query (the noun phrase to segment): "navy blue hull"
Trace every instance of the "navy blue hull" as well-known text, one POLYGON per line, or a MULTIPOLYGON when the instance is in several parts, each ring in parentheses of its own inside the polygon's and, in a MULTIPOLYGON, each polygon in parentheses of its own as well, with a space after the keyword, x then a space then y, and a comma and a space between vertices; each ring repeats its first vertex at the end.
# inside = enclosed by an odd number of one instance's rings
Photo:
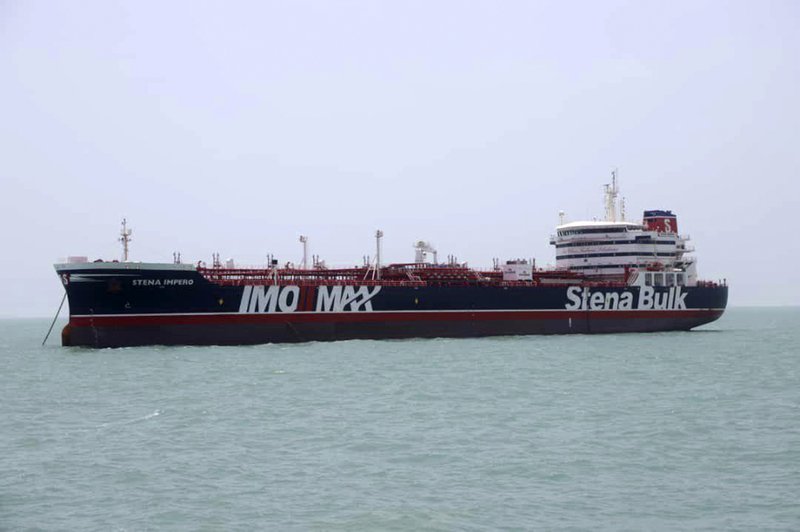
POLYGON ((107 347, 161 344, 168 345, 229 345, 350 339, 432 337, 471 337, 538 334, 575 334, 687 330, 718 319, 726 307, 727 286, 663 287, 534 286, 511 283, 407 286, 398 283, 327 286, 292 285, 230 286, 212 283, 193 269, 139 269, 130 266, 114 269, 107 265, 93 269, 87 265, 77 270, 66 266, 57 269, 68 293, 71 321, 62 334, 63 345, 107 347))

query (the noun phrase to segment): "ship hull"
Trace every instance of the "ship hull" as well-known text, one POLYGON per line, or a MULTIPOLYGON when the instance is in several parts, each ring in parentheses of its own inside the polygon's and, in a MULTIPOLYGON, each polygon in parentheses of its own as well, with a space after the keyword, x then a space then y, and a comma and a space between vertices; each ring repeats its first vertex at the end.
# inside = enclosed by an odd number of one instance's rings
POLYGON ((100 265, 56 265, 70 300, 70 321, 62 333, 63 346, 115 347, 147 345, 232 345, 360 339, 388 339, 450 337, 458 338, 515 335, 619 333, 689 330, 720 318, 727 304, 727 286, 673 287, 547 286, 520 283, 437 285, 416 286, 378 282, 354 284, 316 285, 228 285, 211 282, 192 268, 104 263, 100 265))
POLYGON ((483 313, 442 313, 415 315, 370 314, 369 319, 359 316, 326 316, 322 319, 314 315, 272 316, 240 319, 236 316, 194 316, 104 317, 72 319, 62 334, 62 344, 69 346, 114 347, 149 345, 237 345, 366 339, 433 338, 437 337, 468 338, 495 336, 686 331, 717 319, 723 314, 722 310, 695 310, 691 311, 646 311, 642 313, 618 311, 600 312, 507 313, 499 312, 490 316, 483 313))

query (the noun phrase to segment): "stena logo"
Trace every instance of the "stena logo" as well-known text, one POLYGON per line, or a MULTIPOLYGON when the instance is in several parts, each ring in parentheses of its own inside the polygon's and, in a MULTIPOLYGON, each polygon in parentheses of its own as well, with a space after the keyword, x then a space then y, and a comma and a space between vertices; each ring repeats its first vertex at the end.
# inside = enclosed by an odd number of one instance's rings
POLYGON ((298 306, 300 289, 298 286, 282 286, 273 285, 269 286, 245 286, 242 295, 239 311, 241 313, 263 313, 286 312, 294 312, 298 306))
POLYGON ((367 287, 369 286, 362 286, 357 288, 352 286, 320 286, 318 290, 316 306, 316 312, 373 311, 371 299, 380 292, 382 286, 367 287))
POLYGON ((671 220, 667 218, 668 219, 664 219, 664 222, 665 232, 670 233, 673 231, 671 227, 671 220))
POLYGON ((587 287, 572 286, 568 288, 567 293, 568 302, 565 306, 565 310, 683 310, 687 309, 685 301, 687 294, 682 291, 682 287, 670 287, 668 291, 656 293, 653 287, 645 286, 640 289, 637 299, 631 291, 625 290, 621 292, 602 290, 592 290, 587 287))

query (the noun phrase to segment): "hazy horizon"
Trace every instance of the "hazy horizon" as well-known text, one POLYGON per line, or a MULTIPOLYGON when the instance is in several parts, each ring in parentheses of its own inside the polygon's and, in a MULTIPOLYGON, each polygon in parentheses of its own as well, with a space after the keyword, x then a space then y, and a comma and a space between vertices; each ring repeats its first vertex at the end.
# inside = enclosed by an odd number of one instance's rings
POLYGON ((639 220, 643 209, 672 209, 683 233, 691 235, 701 278, 729 280, 731 306, 799 306, 800 288, 775 270, 794 267, 800 257, 796 240, 783 232, 800 206, 799 172, 800 4, 793 2, 636 2, 380 3, 372 2, 214 3, 12 2, 0 3, 0 146, 0 178, 4 292, 0 317, 52 316, 64 292, 51 264, 71 254, 111 260, 120 257, 119 222, 126 216, 133 230, 132 261, 171 262, 174 250, 187 262, 210 261, 213 251, 244 264, 264 263, 267 252, 284 262, 301 260, 300 234, 309 236, 310 252, 333 264, 361 264, 363 255, 374 255, 374 230, 384 230, 384 263, 411 261, 415 240, 433 241, 441 258, 452 254, 474 266, 490 266, 493 258, 535 257, 539 266, 555 262, 549 239, 562 209, 571 221, 603 216, 602 186, 617 167, 629 220, 639 220))

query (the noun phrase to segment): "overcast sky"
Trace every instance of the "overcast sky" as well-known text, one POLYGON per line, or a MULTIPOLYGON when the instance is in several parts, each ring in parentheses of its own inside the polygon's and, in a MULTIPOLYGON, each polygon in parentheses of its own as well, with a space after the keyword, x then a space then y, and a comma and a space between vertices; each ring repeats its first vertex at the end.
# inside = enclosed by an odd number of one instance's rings
POLYGON ((66 255, 119 258, 119 220, 126 215, 133 228, 132 259, 169 262, 177 249, 186 261, 210 260, 213 251, 247 264, 263 263, 268 252, 285 262, 301 260, 300 234, 309 235, 311 251, 333 264, 355 264, 374 250, 373 231, 383 229, 385 261, 411 261, 415 239, 432 240, 443 257, 451 253, 475 266, 490 266, 492 258, 536 257, 539 265, 555 262, 549 239, 562 208, 570 221, 603 215, 602 185, 617 166, 630 219, 640 219, 642 209, 672 209, 697 249, 700 277, 730 280, 730 305, 800 304, 800 284, 795 279, 800 257, 795 218, 800 211, 800 2, 790 1, 383 2, 288 1, 282 2, 0 1, 0 267, 2 316, 53 315, 63 292, 51 264, 66 255))

